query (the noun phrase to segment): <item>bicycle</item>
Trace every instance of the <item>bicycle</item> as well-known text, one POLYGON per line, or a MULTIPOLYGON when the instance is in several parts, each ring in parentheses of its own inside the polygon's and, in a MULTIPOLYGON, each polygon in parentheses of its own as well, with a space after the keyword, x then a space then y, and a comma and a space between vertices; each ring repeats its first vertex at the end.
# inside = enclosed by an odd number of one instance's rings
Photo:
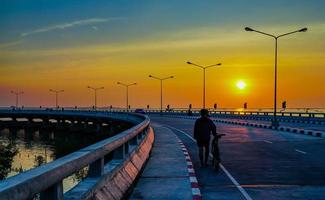
POLYGON ((213 158, 212 162, 213 166, 216 171, 219 171, 219 165, 221 160, 220 159, 219 143, 219 139, 224 136, 226 135, 224 134, 217 134, 214 138, 212 142, 212 147, 211 152, 213 156, 213 158))

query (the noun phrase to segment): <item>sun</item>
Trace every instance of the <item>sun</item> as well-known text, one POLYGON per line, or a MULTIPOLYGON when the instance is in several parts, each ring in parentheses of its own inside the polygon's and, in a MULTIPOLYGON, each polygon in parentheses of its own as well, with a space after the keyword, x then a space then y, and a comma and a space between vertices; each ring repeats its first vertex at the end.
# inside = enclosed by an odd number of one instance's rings
POLYGON ((240 80, 238 81, 237 81, 236 85, 239 90, 242 90, 246 88, 246 83, 244 81, 240 80))

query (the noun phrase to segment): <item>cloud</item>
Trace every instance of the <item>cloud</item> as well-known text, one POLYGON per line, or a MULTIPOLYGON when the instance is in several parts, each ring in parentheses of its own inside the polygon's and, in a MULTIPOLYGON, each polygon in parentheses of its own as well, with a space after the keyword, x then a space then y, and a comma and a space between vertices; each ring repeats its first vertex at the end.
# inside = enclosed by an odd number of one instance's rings
POLYGON ((20 44, 24 41, 20 40, 18 40, 16 41, 4 43, 0 43, 0 48, 5 48, 15 46, 20 44))
POLYGON ((259 35, 248 37, 246 32, 241 30, 222 31, 212 28, 203 29, 197 30, 185 30, 168 33, 164 33, 153 38, 147 39, 143 39, 136 41, 131 41, 127 43, 101 44, 84 45, 82 48, 78 47, 67 47, 50 49, 32 50, 26 50, 11 52, 0 51, 1 56, 12 57, 30 57, 37 56, 35 57, 45 56, 43 57, 52 56, 71 56, 76 55, 84 57, 87 56, 106 56, 110 54, 129 53, 144 53, 156 51, 183 51, 207 48, 221 49, 225 52, 234 51, 234 50, 241 51, 248 46, 254 46, 254 48, 263 48, 263 42, 267 42, 267 40, 260 40, 259 35))
MULTIPOLYGON (((83 57, 102 56, 107 56, 111 54, 121 54, 126 55, 129 53, 144 53, 156 51, 184 51, 188 51, 200 49, 203 50, 204 48, 209 51, 215 49, 222 50, 226 54, 232 55, 233 53, 243 51, 244 54, 247 48, 262 50, 266 44, 269 45, 270 40, 265 39, 261 39, 261 36, 257 34, 250 34, 243 30, 243 25, 242 27, 223 30, 213 27, 204 27, 181 30, 173 30, 166 32, 161 32, 151 37, 145 37, 120 43, 118 42, 106 44, 105 43, 86 45, 75 47, 69 47, 42 49, 37 49, 29 50, 23 49, 19 51, 0 51, 0 57, 22 58, 25 57, 35 57, 39 58, 41 56, 47 57, 54 56, 79 56, 83 57)), ((311 33, 307 32, 300 40, 297 44, 301 44, 313 50, 314 57, 318 57, 323 54, 323 46, 322 39, 324 33, 312 31, 311 33)), ((273 29, 279 32, 284 32, 297 29, 304 26, 293 25, 291 26, 269 26, 266 31, 273 33, 273 29)), ((324 24, 312 24, 309 26, 313 31, 317 27, 321 30, 324 26, 324 24)), ((299 49, 292 49, 291 52, 304 52, 299 49)), ((93 25, 89 27, 96 30, 93 25)), ((257 51, 256 53, 262 52, 264 51, 257 51)))
POLYGON ((24 37, 36 34, 48 32, 56 30, 61 30, 78 26, 90 25, 100 23, 104 23, 115 20, 120 19, 121 18, 89 18, 91 19, 78 20, 76 21, 59 24, 45 27, 37 29, 27 32, 21 33, 21 36, 24 37))

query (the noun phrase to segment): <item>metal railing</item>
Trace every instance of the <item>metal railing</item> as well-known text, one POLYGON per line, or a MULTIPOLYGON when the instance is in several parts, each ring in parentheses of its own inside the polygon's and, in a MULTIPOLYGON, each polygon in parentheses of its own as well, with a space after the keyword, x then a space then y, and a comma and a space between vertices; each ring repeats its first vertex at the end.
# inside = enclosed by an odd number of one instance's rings
POLYGON ((7 199, 32 199, 35 195, 40 194, 40 199, 63 199, 63 179, 73 174, 84 167, 89 166, 88 177, 101 177, 104 172, 104 166, 109 165, 110 161, 106 164, 104 164, 104 160, 105 156, 111 153, 113 154, 113 159, 124 159, 132 150, 131 145, 136 146, 142 141, 148 130, 150 122, 150 119, 146 116, 134 114, 118 113, 82 111, 65 111, 27 110, 19 111, 5 110, 1 109, 0 113, 11 112, 28 114, 39 113, 47 114, 45 113, 54 113, 64 115, 84 115, 102 117, 107 117, 135 122, 139 123, 131 128, 116 135, 84 148, 49 163, 14 176, 0 182, 0 199, 4 200, 7 199))
MULTIPOLYGON (((274 113, 272 109, 265 108, 245 109, 240 109, 228 108, 226 109, 209 109, 211 114, 220 115, 225 115, 248 116, 266 116, 271 117, 274 113)), ((319 118, 325 118, 325 108, 291 108, 283 110, 277 110, 277 116, 290 117, 296 117, 319 118)), ((136 109, 113 108, 106 107, 98 108, 97 107, 97 111, 122 112, 134 112, 136 109)), ((188 113, 189 109, 187 108, 172 108, 170 109, 164 109, 162 113, 186 114, 188 113)), ((63 107, 58 109, 54 108, 49 108, 47 109, 56 110, 67 109, 71 111, 94 111, 94 109, 90 107, 63 107)), ((142 109, 147 113, 161 113, 160 109, 156 108, 152 108, 148 109, 142 109)), ((190 109, 193 114, 198 114, 200 110, 198 107, 190 109)), ((34 109, 39 110, 39 108, 31 108, 18 108, 20 109, 27 110, 25 109, 32 110, 34 109)))
MULTIPOLYGON (((244 117, 272 117, 274 113, 270 111, 244 111, 246 110, 240 111, 226 111, 214 110, 210 110, 210 115, 220 116, 227 117, 237 117, 235 116, 244 117)), ((325 119, 325 113, 315 112, 302 112, 294 111, 290 112, 284 111, 282 112, 277 112, 277 116, 284 117, 306 118, 313 119, 325 119)), ((184 115, 189 114, 189 110, 181 109, 173 109, 171 110, 164 110, 163 113, 170 114, 180 115, 184 115)), ((162 112, 159 110, 155 110, 151 109, 149 110, 145 110, 146 113, 158 113, 162 112)), ((200 114, 198 109, 193 110, 195 109, 191 110, 191 114, 196 115, 200 114)))
MULTIPOLYGON (((277 113, 277 117, 279 121, 299 123, 316 123, 325 124, 325 108, 290 108, 285 110, 279 110, 277 113)), ((272 109, 263 108, 249 109, 232 109, 209 109, 211 116, 219 118, 239 119, 256 120, 268 121, 272 120, 274 114, 272 109)), ((191 110, 184 108, 173 108, 163 110, 162 114, 167 115, 179 115, 183 116, 186 115, 193 116, 198 116, 200 109, 198 108, 192 108, 191 110)), ((99 110, 111 112, 134 112, 136 109, 129 109, 129 110, 118 108, 102 107, 104 108, 97 108, 97 112, 99 110)), ((73 108, 59 108, 62 109, 69 109, 76 112, 79 111, 94 111, 94 109, 89 107, 75 107, 73 108)), ((151 108, 149 109, 142 109, 148 114, 156 114, 161 113, 160 109, 151 108)), ((52 108, 50 110, 56 110, 58 109, 52 108)))

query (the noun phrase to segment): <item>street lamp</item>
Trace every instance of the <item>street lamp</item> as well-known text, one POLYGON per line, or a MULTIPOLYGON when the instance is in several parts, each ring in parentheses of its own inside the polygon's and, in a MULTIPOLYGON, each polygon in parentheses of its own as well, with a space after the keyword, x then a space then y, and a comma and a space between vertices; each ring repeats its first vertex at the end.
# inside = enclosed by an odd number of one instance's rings
POLYGON ((94 104, 95 102, 94 107, 95 111, 97 107, 97 90, 104 89, 104 87, 99 87, 95 88, 90 86, 87 86, 87 88, 92 89, 94 92, 94 104))
POLYGON ((256 30, 253 29, 249 27, 245 27, 246 32, 247 31, 259 33, 264 35, 269 36, 275 39, 275 63, 274 80, 274 111, 273 115, 272 126, 277 128, 279 125, 276 114, 277 106, 277 56, 278 52, 277 51, 278 39, 281 37, 296 33, 301 32, 306 32, 308 28, 304 28, 294 31, 279 35, 274 35, 263 32, 256 30))
POLYGON ((16 96, 16 108, 18 108, 18 105, 19 95, 21 95, 25 93, 22 91, 20 92, 16 91, 12 91, 10 92, 16 96))
POLYGON ((205 108, 205 104, 206 92, 206 88, 205 90, 206 86, 205 86, 206 84, 206 69, 212 67, 216 66, 220 66, 222 64, 220 63, 211 65, 205 66, 198 65, 188 61, 187 64, 196 66, 201 68, 202 70, 203 68, 203 108, 205 108))
POLYGON ((59 106, 58 105, 58 94, 62 92, 64 92, 64 90, 56 90, 50 89, 49 92, 51 92, 55 93, 55 98, 56 106, 57 110, 59 106))
POLYGON ((175 77, 173 76, 166 77, 164 78, 160 78, 155 76, 149 75, 149 77, 160 81, 160 112, 162 115, 163 100, 163 95, 162 84, 164 80, 171 79, 175 77))
POLYGON ((137 83, 127 84, 125 84, 121 82, 117 82, 117 84, 121 85, 125 87, 126 87, 126 108, 128 113, 129 108, 128 97, 128 87, 133 85, 137 85, 137 83))

